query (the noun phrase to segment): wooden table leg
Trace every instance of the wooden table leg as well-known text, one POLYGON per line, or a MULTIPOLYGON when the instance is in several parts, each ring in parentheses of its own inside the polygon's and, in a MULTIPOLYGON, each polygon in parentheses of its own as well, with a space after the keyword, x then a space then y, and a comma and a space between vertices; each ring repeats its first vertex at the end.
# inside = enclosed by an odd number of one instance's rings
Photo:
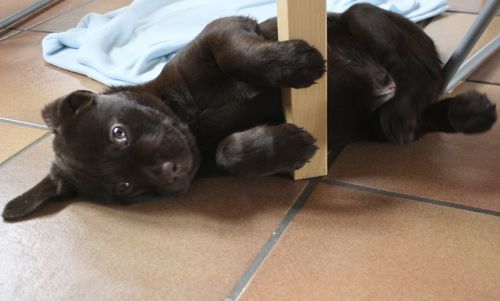
MULTIPOLYGON (((293 175, 294 179, 301 179, 327 175, 327 74, 317 81, 317 84, 305 89, 283 89, 283 106, 287 122, 292 123, 304 128, 316 138, 319 149, 309 163, 299 170, 295 171, 293 175)), ((318 49, 323 55, 326 60, 327 56, 327 32, 326 0, 278 0, 278 32, 279 40, 297 39, 301 39, 305 40, 318 49)))

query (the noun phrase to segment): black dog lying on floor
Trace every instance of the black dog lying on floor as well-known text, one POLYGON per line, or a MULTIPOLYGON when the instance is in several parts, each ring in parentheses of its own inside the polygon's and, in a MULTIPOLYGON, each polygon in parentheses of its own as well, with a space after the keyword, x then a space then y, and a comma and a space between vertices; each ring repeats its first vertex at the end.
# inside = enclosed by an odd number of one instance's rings
MULTIPOLYGON (((42 113, 44 119, 55 135, 53 143, 55 158, 49 175, 29 191, 8 203, 3 212, 4 220, 15 220, 27 215, 48 201, 66 199, 78 193, 102 201, 125 203, 137 201, 145 196, 184 193, 198 171, 215 167, 236 175, 259 176, 293 171, 304 165, 316 151, 315 139, 302 129, 284 122, 281 105, 281 87, 301 88, 310 86, 323 75, 325 68, 324 59, 315 48, 300 40, 277 42, 276 20, 272 19, 260 24, 246 17, 228 17, 212 22, 166 66, 156 79, 143 85, 112 88, 101 94, 84 91, 77 91, 58 99, 45 107, 42 113)), ((343 14, 328 14, 328 58, 329 120, 328 125, 329 141, 338 144, 364 140, 386 141, 397 144, 409 143, 430 132, 477 133, 489 130, 496 120, 496 109, 486 96, 473 92, 437 101, 442 87, 441 66, 434 44, 419 27, 402 17, 366 4, 354 6, 343 14)))

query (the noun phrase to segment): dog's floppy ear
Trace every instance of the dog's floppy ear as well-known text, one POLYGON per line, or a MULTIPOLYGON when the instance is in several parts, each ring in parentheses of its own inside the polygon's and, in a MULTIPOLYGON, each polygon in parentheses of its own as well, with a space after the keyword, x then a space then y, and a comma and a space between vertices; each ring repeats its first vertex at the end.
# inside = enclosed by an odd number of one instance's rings
POLYGON ((59 98, 45 106, 45 107, 42 111, 42 116, 46 124, 52 129, 56 129, 66 120, 82 112, 90 107, 94 102, 94 98, 96 94, 90 91, 84 90, 77 90, 65 96, 59 98))
POLYGON ((71 189, 61 181, 52 179, 51 175, 47 175, 46 177, 33 187, 23 194, 8 202, 3 211, 2 216, 6 221, 14 221, 22 218, 32 213, 48 202, 69 198, 72 194, 71 189))

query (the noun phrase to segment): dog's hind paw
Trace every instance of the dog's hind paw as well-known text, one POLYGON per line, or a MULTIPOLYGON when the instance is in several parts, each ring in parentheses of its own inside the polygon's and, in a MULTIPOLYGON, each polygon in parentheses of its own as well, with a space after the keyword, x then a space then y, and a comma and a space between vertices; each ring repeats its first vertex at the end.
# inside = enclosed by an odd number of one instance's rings
POLYGON ((451 102, 448 114, 449 120, 454 129, 460 132, 470 134, 483 132, 489 130, 495 122, 497 118, 496 105, 491 102, 486 95, 475 92, 469 92, 465 94, 456 96, 451 102))

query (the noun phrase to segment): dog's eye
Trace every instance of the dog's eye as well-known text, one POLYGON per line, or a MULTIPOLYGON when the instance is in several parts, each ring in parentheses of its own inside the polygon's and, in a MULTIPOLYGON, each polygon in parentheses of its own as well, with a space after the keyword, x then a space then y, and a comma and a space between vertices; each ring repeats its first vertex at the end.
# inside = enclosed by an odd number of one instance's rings
POLYGON ((128 141, 127 135, 125 130, 120 126, 114 126, 111 131, 111 134, 112 140, 120 144, 126 144, 128 141))
POLYGON ((118 195, 123 195, 129 193, 132 189, 132 183, 125 181, 121 182, 119 182, 115 187, 115 193, 118 195))

